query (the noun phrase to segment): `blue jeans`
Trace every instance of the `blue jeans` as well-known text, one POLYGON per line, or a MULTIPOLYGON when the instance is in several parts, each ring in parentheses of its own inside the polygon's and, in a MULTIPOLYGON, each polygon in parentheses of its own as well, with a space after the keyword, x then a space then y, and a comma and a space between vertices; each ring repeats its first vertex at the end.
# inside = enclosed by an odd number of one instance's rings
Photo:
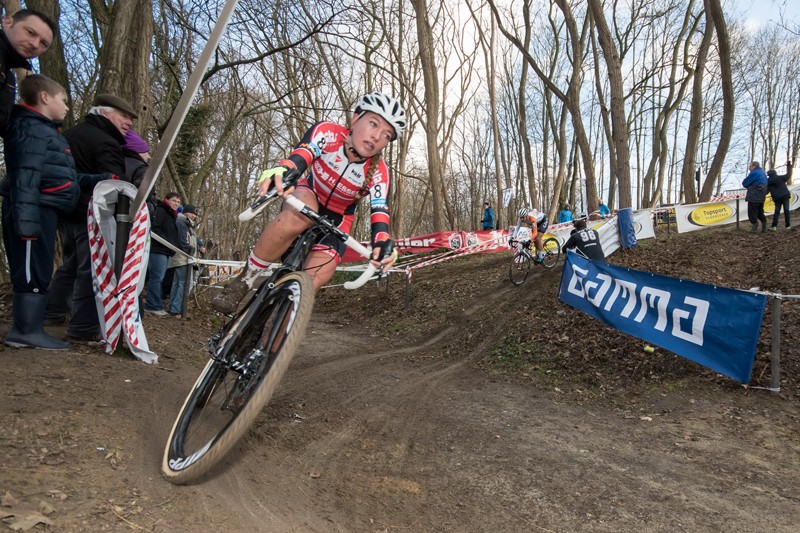
POLYGON ((180 266, 173 269, 174 273, 168 307, 168 312, 174 315, 183 313, 184 296, 187 277, 189 278, 189 282, 191 285, 191 276, 187 276, 187 272, 191 272, 192 268, 191 266, 180 266))
POLYGON ((791 227, 790 218, 790 212, 789 210, 790 206, 791 194, 780 199, 774 200, 775 207, 772 224, 772 227, 777 227, 781 212, 782 208, 784 212, 785 222, 785 227, 791 227))
POLYGON ((168 260, 168 256, 164 254, 152 253, 150 255, 147 271, 147 298, 144 309, 154 311, 163 310, 162 285, 166 272, 168 260))

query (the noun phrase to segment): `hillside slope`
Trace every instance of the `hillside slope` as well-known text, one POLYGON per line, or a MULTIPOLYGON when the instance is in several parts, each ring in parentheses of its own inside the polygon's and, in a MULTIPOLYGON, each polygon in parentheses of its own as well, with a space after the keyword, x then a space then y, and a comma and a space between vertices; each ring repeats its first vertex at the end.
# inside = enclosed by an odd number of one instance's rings
MULTIPOLYGON (((146 366, 122 354, 107 356, 97 346, 75 346, 71 352, 0 349, 0 496, 0 529, 38 522, 53 531, 227 532, 232 531, 584 531, 795 531, 800 496, 797 303, 783 303, 781 394, 752 390, 665 351, 643 352, 643 343, 609 328, 557 301, 560 272, 539 270, 520 288, 507 281, 508 253, 456 259, 415 273, 407 305, 405 283, 394 278, 388 287, 321 291, 306 339, 278 392, 239 445, 202 483, 178 488, 161 479, 159 468, 165 440, 183 398, 207 359, 206 341, 221 321, 204 306, 211 291, 202 292, 189 320, 146 317, 147 340, 160 356, 159 366, 146 366)), ((752 235, 729 228, 687 235, 663 234, 631 251, 612 255, 612 262, 637 269, 738 288, 758 287, 798 295, 798 232, 752 235)), ((769 386, 770 313, 766 315, 751 384, 769 386)), ((8 296, 0 301, 8 321, 8 296)))

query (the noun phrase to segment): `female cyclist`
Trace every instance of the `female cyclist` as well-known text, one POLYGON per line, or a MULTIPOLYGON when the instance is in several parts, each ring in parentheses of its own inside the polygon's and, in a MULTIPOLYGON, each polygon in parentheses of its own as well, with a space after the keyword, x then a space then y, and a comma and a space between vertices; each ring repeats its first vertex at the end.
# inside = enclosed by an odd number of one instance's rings
MULTIPOLYGON (((388 168, 381 156, 382 150, 406 128, 406 115, 398 100, 379 92, 373 92, 362 97, 355 105, 349 128, 327 121, 316 123, 308 130, 293 151, 275 167, 264 171, 259 178, 259 195, 265 194, 273 182, 280 196, 294 195, 311 208, 335 222, 342 231, 349 233, 359 201, 365 196, 370 195, 372 261, 384 271, 392 267, 397 253, 390 249, 389 216, 387 205, 390 180, 388 168), (282 176, 291 168, 304 174, 295 187, 283 190, 282 176)), ((278 216, 267 224, 251 252, 244 270, 211 304, 220 312, 231 313, 271 263, 279 260, 297 237, 311 225, 311 221, 285 204, 278 216)), ((311 276, 317 290, 330 280, 342 258, 345 247, 344 243, 325 237, 314 246, 304 268, 311 276)))

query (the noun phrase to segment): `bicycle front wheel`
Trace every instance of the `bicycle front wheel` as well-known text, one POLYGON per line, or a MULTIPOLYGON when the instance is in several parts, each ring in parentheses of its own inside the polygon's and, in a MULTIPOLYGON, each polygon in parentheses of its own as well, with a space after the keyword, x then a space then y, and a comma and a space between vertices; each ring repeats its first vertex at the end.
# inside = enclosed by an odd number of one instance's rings
POLYGON ((546 253, 542 260, 542 264, 544 267, 549 269, 554 267, 558 263, 561 252, 559 242, 556 238, 551 237, 543 241, 543 251, 546 253))
POLYGON ((515 253, 509 266, 509 274, 510 280, 514 285, 518 286, 525 282, 530 270, 531 262, 530 254, 525 251, 520 251, 515 253))
POLYGON ((218 463, 244 434, 272 396, 304 336, 312 310, 315 294, 312 280, 306 273, 296 272, 283 277, 261 298, 255 297, 235 320, 219 343, 221 352, 209 361, 187 397, 177 417, 167 442, 162 463, 162 473, 171 483, 182 484, 194 481, 218 463))

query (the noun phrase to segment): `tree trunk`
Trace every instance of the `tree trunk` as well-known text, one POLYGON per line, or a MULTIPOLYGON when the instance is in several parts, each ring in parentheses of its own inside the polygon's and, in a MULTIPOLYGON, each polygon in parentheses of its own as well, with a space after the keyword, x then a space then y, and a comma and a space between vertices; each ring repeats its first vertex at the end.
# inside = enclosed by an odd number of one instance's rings
POLYGON ((136 129, 142 131, 149 125, 151 114, 151 97, 149 73, 149 59, 152 48, 153 27, 152 0, 117 0, 112 7, 110 21, 103 34, 104 41, 99 60, 100 64, 100 75, 97 93, 109 93, 126 99, 138 113, 139 117, 136 129))
POLYGON ((697 203, 697 195, 700 191, 696 191, 695 178, 697 163, 697 152, 702 125, 703 97, 703 84, 705 67, 709 50, 713 39, 713 23, 708 10, 705 10, 705 31, 698 51, 697 60, 694 71, 694 75, 689 123, 687 133, 683 165, 681 171, 681 179, 687 203, 697 203))
POLYGON ((428 19, 427 0, 412 0, 412 4, 416 13, 417 34, 419 43, 419 53, 423 74, 425 106, 425 125, 429 178, 432 192, 433 214, 433 230, 436 232, 445 231, 443 179, 441 173, 441 165, 437 142, 439 101, 439 87, 432 32, 428 19))
POLYGON ((704 0, 705 9, 709 12, 717 36, 723 97, 723 112, 720 136, 719 142, 700 195, 701 200, 710 198, 715 181, 721 174, 722 165, 728 150, 733 132, 735 107, 730 43, 725 19, 719 0, 704 0))
POLYGON ((632 199, 630 177, 630 151, 628 143, 629 137, 624 105, 624 89, 621 71, 621 61, 605 19, 601 0, 588 0, 600 44, 608 70, 610 86, 611 114, 614 145, 609 147, 616 153, 616 166, 614 170, 619 186, 619 208, 632 208, 632 199))

